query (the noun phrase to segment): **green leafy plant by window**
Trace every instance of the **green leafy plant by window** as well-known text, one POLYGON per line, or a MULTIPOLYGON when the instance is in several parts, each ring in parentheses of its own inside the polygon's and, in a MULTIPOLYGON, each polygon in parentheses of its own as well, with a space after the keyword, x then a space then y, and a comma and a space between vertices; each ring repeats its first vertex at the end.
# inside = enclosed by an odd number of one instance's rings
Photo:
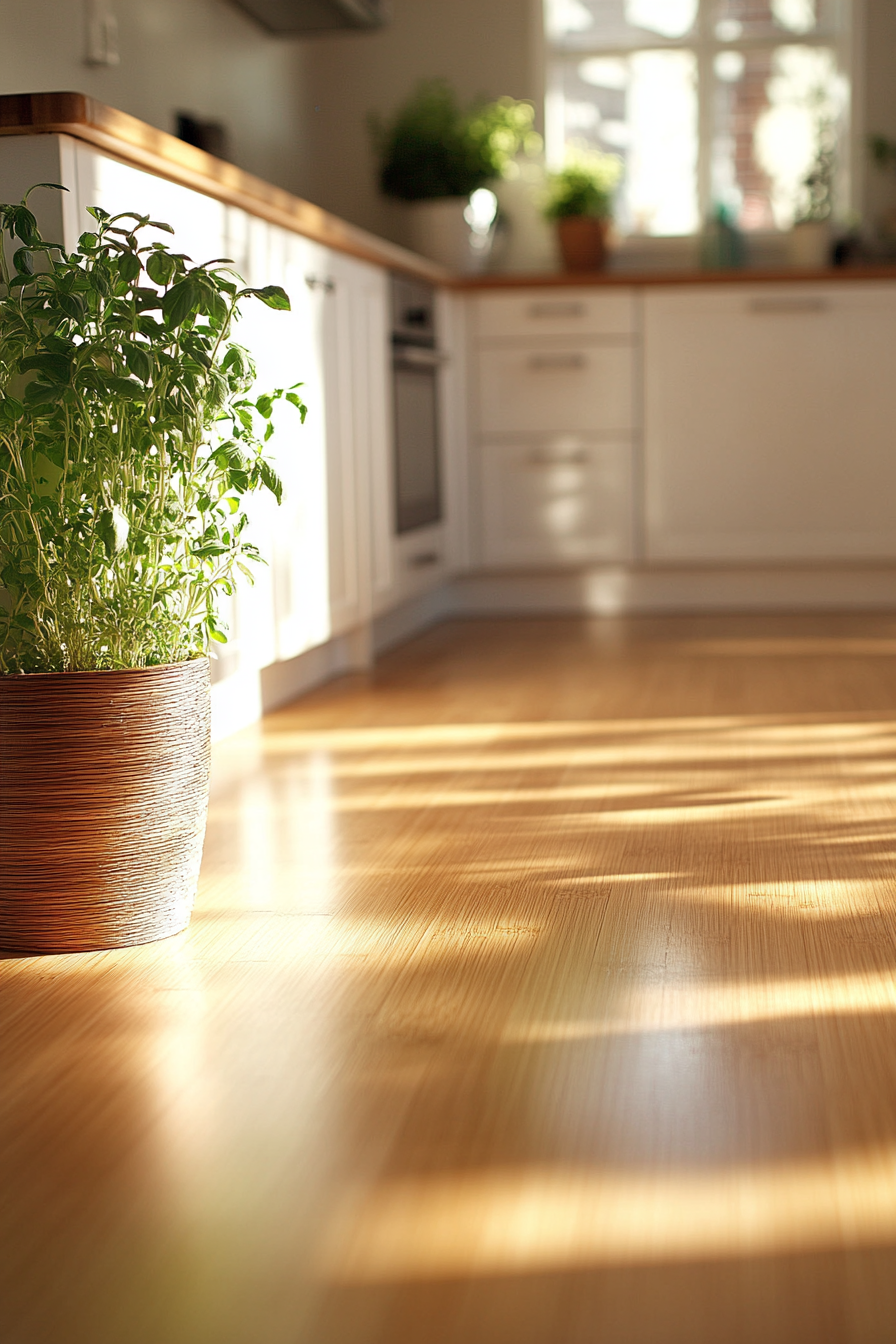
POLYGON ((879 168, 886 169, 896 165, 896 142, 880 134, 870 134, 866 141, 869 154, 879 168))
POLYGON ((282 396, 306 416, 296 387, 250 396, 256 373, 249 352, 228 339, 241 300, 255 297, 274 309, 289 309, 289 298, 280 287, 244 288, 223 258, 197 265, 151 235, 172 228, 131 212, 114 216, 92 208, 96 229, 82 235, 72 255, 42 238, 27 198, 19 205, 0 205, 0 673, 132 668, 187 660, 207 652, 211 641, 225 641, 215 605, 219 594, 232 592, 237 570, 251 577, 250 563, 261 559, 246 534, 245 496, 262 487, 280 499, 282 486, 264 450, 273 433, 273 405, 282 396))
POLYGON ((803 178, 795 223, 822 222, 831 219, 833 212, 836 176, 836 129, 829 123, 824 123, 818 128, 817 137, 818 141, 815 160, 809 173, 803 178))
POLYGON ((548 187, 543 209, 546 218, 554 220, 563 218, 587 216, 604 219, 611 218, 614 193, 621 177, 622 162, 615 155, 581 151, 570 154, 562 169, 548 175, 548 187))
POLYGON ((372 117, 370 123, 380 163, 380 186, 384 194, 407 201, 465 196, 504 174, 518 153, 539 153, 542 138, 533 130, 534 110, 531 104, 505 97, 492 102, 481 101, 463 109, 449 85, 441 80, 423 81, 388 124, 372 117))

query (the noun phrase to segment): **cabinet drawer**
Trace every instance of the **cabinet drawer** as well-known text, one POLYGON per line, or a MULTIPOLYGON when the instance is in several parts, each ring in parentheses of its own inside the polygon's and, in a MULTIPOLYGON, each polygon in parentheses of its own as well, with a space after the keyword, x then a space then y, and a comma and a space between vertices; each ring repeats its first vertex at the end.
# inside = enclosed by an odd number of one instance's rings
POLYGON ((556 345, 540 348, 494 348, 479 351, 479 408, 480 430, 485 433, 528 433, 553 434, 566 431, 627 432, 633 427, 633 350, 627 345, 556 345))
POLYGON ((505 338, 534 338, 577 335, 597 336, 630 335, 635 331, 634 298, 631 290, 610 290, 603 292, 563 288, 549 289, 534 289, 477 297, 475 327, 480 341, 505 338))
POLYGON ((632 490, 631 445, 629 441, 595 441, 571 435, 537 443, 484 443, 482 451, 482 556, 487 565, 558 565, 628 559, 632 549, 632 490))

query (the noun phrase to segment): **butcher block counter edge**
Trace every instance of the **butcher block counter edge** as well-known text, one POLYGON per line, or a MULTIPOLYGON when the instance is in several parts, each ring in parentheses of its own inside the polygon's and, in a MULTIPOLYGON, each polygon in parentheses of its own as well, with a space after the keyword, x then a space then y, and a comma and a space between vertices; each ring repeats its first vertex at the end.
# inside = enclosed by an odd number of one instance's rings
POLYGON ((896 280, 896 264, 815 269, 745 269, 717 271, 700 270, 561 272, 541 274, 486 274, 456 277, 452 283, 458 289, 473 291, 571 286, 580 287, 654 287, 735 284, 793 283, 870 280, 896 280))
POLYGON ((0 136, 50 134, 70 136, 145 170, 198 191, 338 251, 389 269, 402 271, 439 285, 451 280, 448 272, 438 265, 341 220, 318 207, 143 122, 76 91, 0 95, 0 136))
POLYGON ((666 270, 486 274, 453 276, 441 266, 366 231, 134 117, 75 91, 0 95, 0 135, 65 134, 162 177, 201 192, 335 250, 388 269, 401 271, 433 283, 468 291, 574 286, 614 287, 762 283, 800 283, 839 280, 896 280, 896 264, 821 269, 666 270))

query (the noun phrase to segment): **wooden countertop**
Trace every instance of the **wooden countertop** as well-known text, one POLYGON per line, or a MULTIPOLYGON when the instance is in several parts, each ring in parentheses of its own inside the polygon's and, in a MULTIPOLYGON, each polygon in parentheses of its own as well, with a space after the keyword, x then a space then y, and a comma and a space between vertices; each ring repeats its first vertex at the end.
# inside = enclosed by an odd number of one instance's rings
POLYGON ((814 269, 749 269, 714 271, 687 269, 663 271, 638 271, 558 272, 539 274, 511 274, 493 273, 456 277, 452 280, 453 287, 470 291, 528 287, 588 286, 599 287, 642 287, 733 284, 748 283, 800 283, 826 281, 896 280, 896 264, 814 269))
POLYGON ((332 248, 389 269, 402 271, 441 285, 452 279, 443 267, 343 221, 316 206, 141 121, 75 91, 0 96, 0 135, 60 134, 70 136, 164 178, 199 191, 332 248))
POLYGON ((167 133, 76 91, 0 95, 0 135, 60 134, 70 136, 162 177, 180 183, 334 249, 384 267, 464 291, 497 290, 512 287, 598 286, 651 286, 754 283, 799 283, 837 280, 896 279, 896 266, 865 266, 821 270, 753 269, 712 272, 695 270, 578 272, 574 273, 453 275, 445 268, 332 215, 326 211, 167 133))

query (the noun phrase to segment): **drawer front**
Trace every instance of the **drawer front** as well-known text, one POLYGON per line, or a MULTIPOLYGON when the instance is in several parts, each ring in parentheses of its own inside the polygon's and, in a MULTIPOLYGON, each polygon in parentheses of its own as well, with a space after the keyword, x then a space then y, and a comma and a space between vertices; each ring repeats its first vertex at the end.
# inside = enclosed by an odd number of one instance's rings
POLYGON ((482 451, 482 557, 490 565, 570 565, 588 561, 619 561, 632 557, 632 453, 630 441, 590 441, 582 437, 568 436, 537 443, 484 443, 482 451))
POLYGON ((554 346, 538 348, 486 348, 479 353, 479 427, 483 433, 532 433, 549 435, 566 431, 627 432, 633 428, 633 350, 628 346, 554 346))
POLYGON ((609 290, 602 292, 566 288, 546 289, 533 288, 506 294, 478 296, 476 300, 476 333, 479 340, 585 335, 590 336, 629 336, 635 331, 635 307, 633 291, 627 290, 609 290))

